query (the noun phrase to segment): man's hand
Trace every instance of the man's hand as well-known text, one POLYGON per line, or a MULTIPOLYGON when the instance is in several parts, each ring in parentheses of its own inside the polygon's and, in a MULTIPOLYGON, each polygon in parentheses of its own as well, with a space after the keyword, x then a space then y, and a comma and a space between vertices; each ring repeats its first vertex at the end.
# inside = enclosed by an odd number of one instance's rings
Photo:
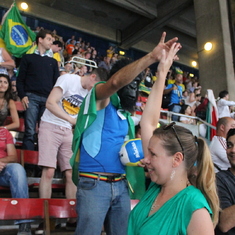
MULTIPOLYGON (((158 44, 151 53, 151 57, 156 61, 160 61, 162 56, 162 50, 165 50, 166 52, 166 56, 170 50, 170 49, 173 44, 174 43, 178 41, 178 38, 176 37, 166 42, 165 43, 166 32, 163 32, 163 33, 160 40, 158 44)), ((178 57, 174 58, 177 59, 177 58, 178 57)))
POLYGON ((74 127, 76 124, 77 118, 74 118, 70 117, 69 121, 74 127))
POLYGON ((5 168, 7 164, 5 163, 0 162, 0 172, 5 168))
POLYGON ((27 96, 26 96, 24 97, 23 97, 21 101, 25 110, 28 108, 29 101, 27 96))

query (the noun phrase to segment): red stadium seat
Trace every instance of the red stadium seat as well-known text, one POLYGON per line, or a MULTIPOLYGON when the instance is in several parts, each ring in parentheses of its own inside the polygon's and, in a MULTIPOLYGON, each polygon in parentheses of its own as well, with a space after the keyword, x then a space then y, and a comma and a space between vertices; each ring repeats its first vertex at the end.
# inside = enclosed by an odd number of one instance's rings
POLYGON ((22 112, 26 110, 24 108, 21 101, 15 101, 16 108, 18 112, 22 112))
POLYGON ((0 220, 13 220, 34 219, 32 220, 43 219, 44 221, 44 230, 45 234, 50 235, 50 219, 61 218, 77 218, 76 209, 76 199, 40 199, 30 198, 28 199, 0 198, 0 220))

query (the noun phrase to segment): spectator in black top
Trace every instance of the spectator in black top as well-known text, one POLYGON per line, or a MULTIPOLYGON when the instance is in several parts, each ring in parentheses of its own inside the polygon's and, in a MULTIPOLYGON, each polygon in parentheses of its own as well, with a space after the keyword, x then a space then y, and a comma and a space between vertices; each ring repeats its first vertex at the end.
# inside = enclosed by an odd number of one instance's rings
POLYGON ((217 181, 218 195, 219 193, 220 205, 221 209, 218 226, 216 228, 215 234, 218 235, 226 234, 229 235, 234 235, 235 233, 235 129, 230 129, 228 132, 226 140, 227 142, 227 149, 226 151, 228 160, 229 160, 231 167, 226 170, 221 171, 216 174, 217 181))
POLYGON ((37 48, 33 54, 27 54, 23 56, 20 65, 19 74, 17 80, 17 86, 18 94, 26 111, 25 112, 25 131, 22 149, 34 150, 35 132, 36 124, 40 119, 45 109, 46 100, 56 81, 59 75, 59 71, 57 61, 50 57, 49 48, 50 50, 53 40, 51 32, 47 30, 41 30, 37 35, 36 40, 37 48))

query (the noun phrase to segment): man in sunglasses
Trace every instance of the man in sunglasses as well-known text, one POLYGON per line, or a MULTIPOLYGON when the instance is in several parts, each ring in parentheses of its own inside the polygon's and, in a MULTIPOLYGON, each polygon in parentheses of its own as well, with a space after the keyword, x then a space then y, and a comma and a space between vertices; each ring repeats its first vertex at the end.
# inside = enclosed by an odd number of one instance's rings
POLYGON ((222 210, 220 213, 220 216, 218 226, 216 227, 215 234, 218 235, 226 234, 229 235, 235 234, 235 129, 230 129, 228 132, 226 140, 227 142, 227 148, 226 150, 228 159, 231 167, 226 170, 221 171, 216 175, 217 181, 218 192, 220 201, 220 206, 222 210))

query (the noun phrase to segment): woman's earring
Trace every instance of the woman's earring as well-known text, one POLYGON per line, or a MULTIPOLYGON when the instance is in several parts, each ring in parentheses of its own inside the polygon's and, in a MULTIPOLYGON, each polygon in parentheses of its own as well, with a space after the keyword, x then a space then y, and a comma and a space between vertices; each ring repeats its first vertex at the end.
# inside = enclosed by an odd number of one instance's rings
POLYGON ((173 180, 175 175, 175 170, 173 169, 170 176, 170 179, 173 180))

